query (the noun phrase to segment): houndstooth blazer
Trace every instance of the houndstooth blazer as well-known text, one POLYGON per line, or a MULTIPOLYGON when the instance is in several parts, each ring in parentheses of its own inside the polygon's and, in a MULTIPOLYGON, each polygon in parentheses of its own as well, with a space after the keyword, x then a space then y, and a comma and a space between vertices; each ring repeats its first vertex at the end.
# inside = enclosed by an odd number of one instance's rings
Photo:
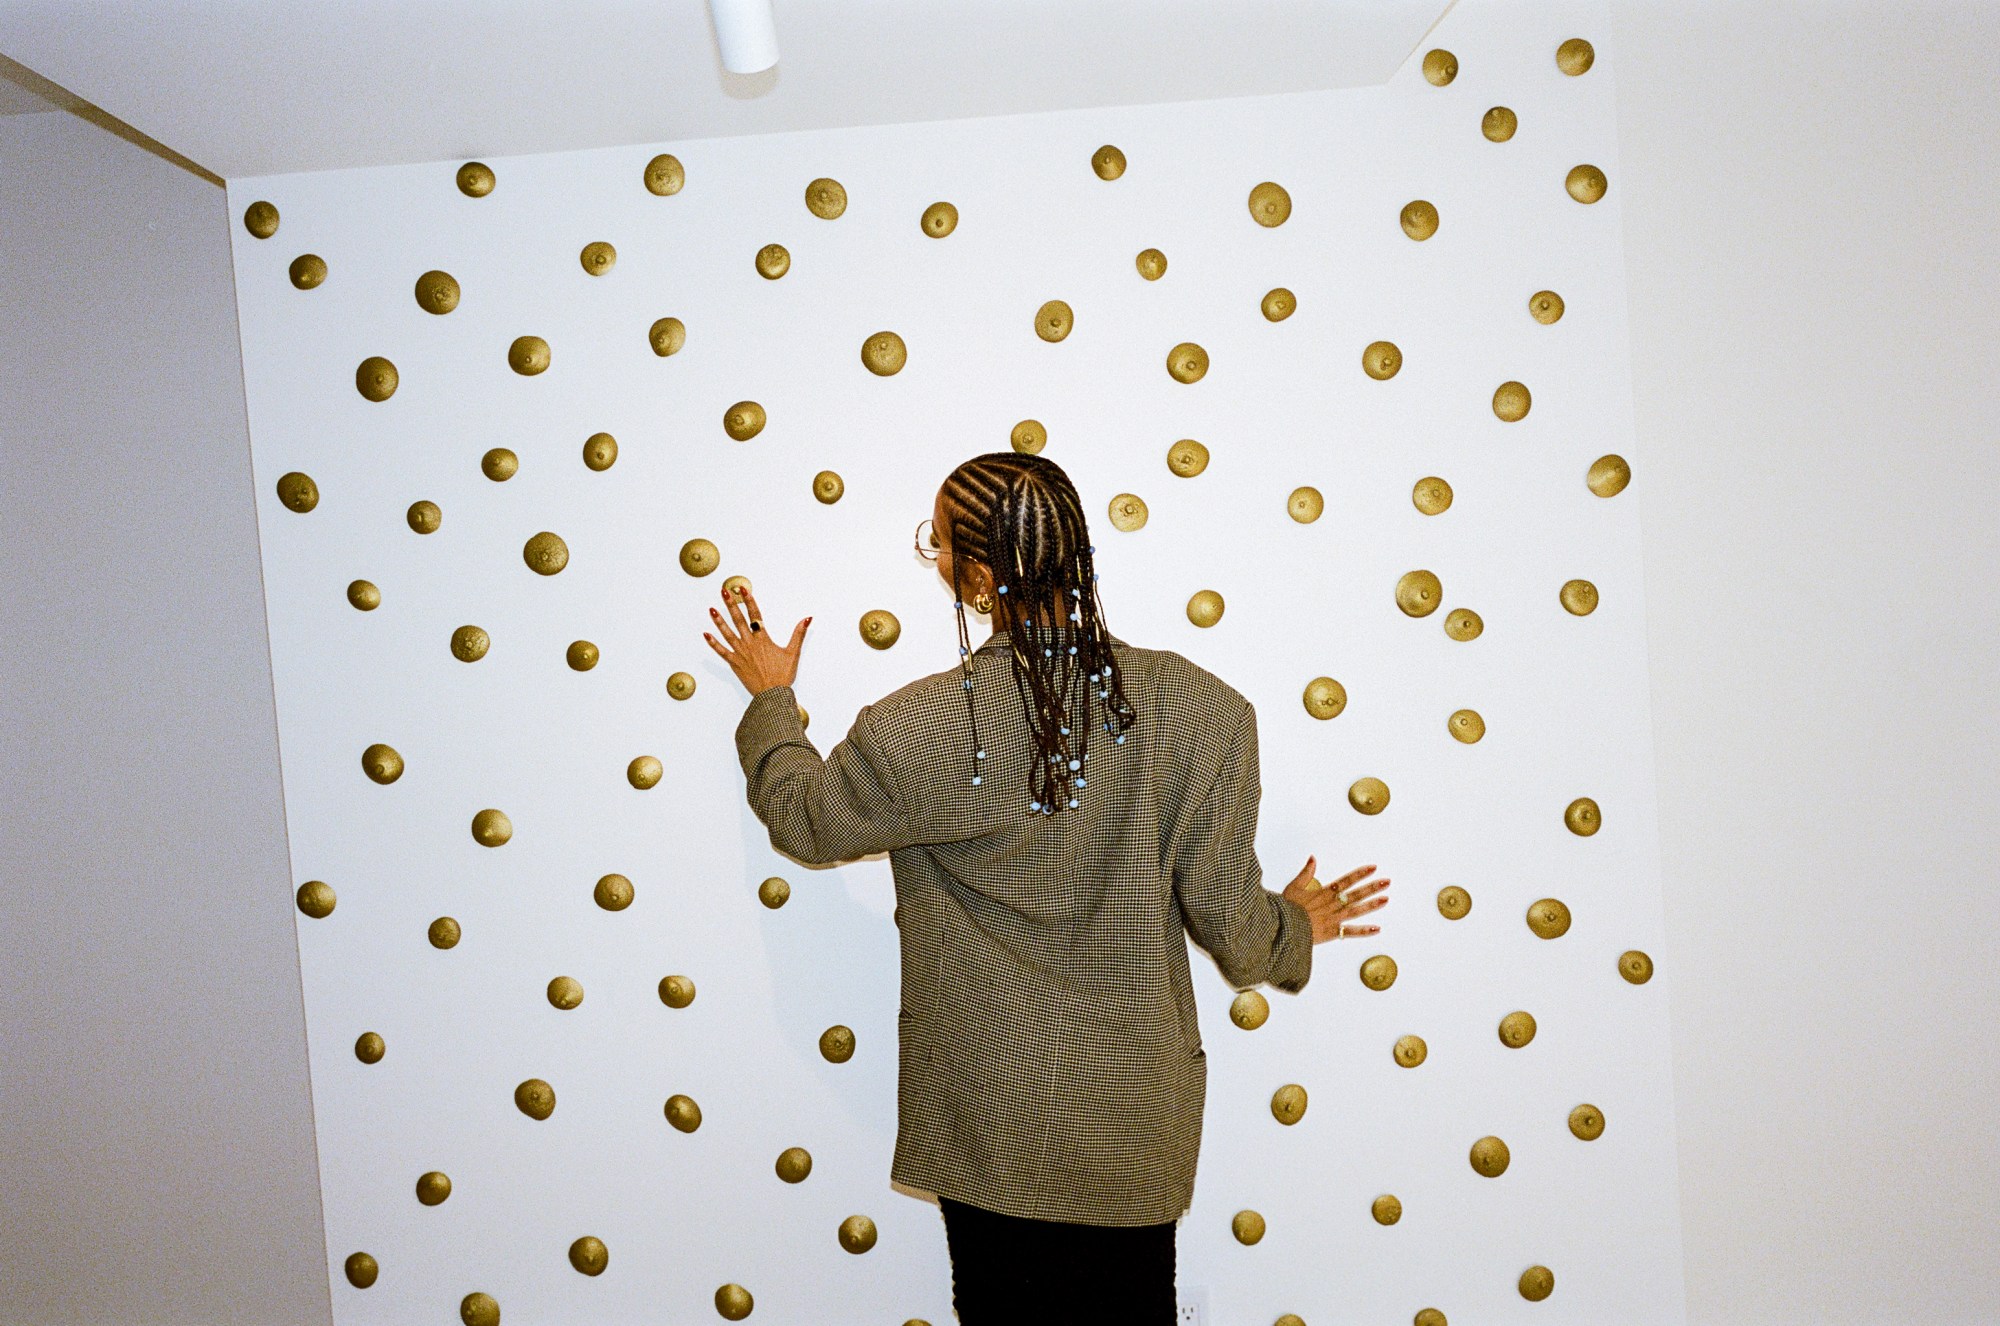
POLYGON ((830 863, 888 851, 896 890, 902 973, 899 1025, 899 1124, 890 1177, 915 1188, 1012 1216, 1126 1227, 1175 1221, 1191 1204, 1206 1094, 1206 1066, 1189 969, 1187 933, 1213 956, 1230 986, 1302 990, 1311 975, 1312 943, 1308 912, 1263 886, 1254 844, 1260 793, 1255 713, 1243 695, 1178 654, 1113 644, 1136 721, 1122 746, 1094 728, 1079 808, 1047 816, 1029 811, 1033 746, 1001 632, 970 659, 981 743, 988 753, 977 788, 961 673, 955 669, 921 679, 866 707, 823 760, 803 730, 791 687, 771 687, 752 698, 735 734, 749 801, 777 850, 804 863, 830 863))

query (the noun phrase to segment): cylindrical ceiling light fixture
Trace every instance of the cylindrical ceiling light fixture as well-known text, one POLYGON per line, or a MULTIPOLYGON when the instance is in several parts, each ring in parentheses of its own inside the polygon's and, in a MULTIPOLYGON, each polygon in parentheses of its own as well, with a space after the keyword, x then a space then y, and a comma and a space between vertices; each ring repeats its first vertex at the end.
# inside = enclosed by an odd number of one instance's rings
POLYGON ((778 54, 771 0, 709 0, 723 65, 729 72, 743 74, 760 72, 776 65, 778 54))

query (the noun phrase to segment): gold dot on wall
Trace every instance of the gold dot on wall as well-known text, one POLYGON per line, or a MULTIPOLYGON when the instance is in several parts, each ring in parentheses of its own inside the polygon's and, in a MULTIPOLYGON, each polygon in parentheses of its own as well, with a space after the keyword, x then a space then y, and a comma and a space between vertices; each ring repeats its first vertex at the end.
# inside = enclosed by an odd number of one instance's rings
POLYGON ((1010 445, 1015 452, 1026 454, 1039 454, 1047 444, 1048 436, 1046 427, 1036 419, 1023 419, 1014 426, 1010 434, 1010 445))
POLYGON ((1631 984, 1643 984, 1650 980, 1653 973, 1653 963, 1649 955, 1639 950, 1627 950, 1619 957, 1619 970, 1622 977, 1631 984))
POLYGON ((363 579, 358 579, 351 582, 347 589, 347 598, 351 605, 362 611, 371 611, 380 606, 381 595, 378 587, 371 582, 363 579))
POLYGON ((680 565, 687 574, 698 578, 712 573, 719 565, 719 550, 711 541, 704 538, 689 539, 682 547, 679 556, 680 565))
POLYGON ((1496 1028, 1498 1037, 1503 1045, 1511 1049, 1522 1048, 1533 1041, 1538 1026, 1532 1015, 1524 1010, 1515 1010, 1502 1018, 1496 1028))
POLYGON ((490 636, 485 630, 475 625, 462 625, 454 631, 450 643, 451 654, 461 662, 474 662, 484 658, 490 647, 490 636))
POLYGON ((1073 328, 1073 311, 1067 303, 1061 300, 1049 300, 1038 309, 1035 322, 1035 329, 1038 336, 1046 342, 1059 342, 1066 338, 1073 328))
POLYGON ((1253 187, 1247 200, 1250 213, 1257 223, 1268 228, 1282 225, 1292 212, 1292 201, 1287 191, 1279 183, 1264 181, 1253 187))
POLYGON ((1419 199, 1406 203, 1399 215, 1399 223, 1406 236, 1415 241, 1427 240, 1436 233, 1439 222, 1439 213, 1434 204, 1426 200, 1419 199))
POLYGON ((1427 476, 1416 482, 1412 490, 1412 501, 1417 510, 1426 515, 1440 515, 1452 505, 1453 491, 1449 483, 1438 476, 1427 476))
POLYGON ((774 910, 782 907, 789 898, 791 890, 788 882, 780 877, 769 877, 760 884, 758 891, 759 901, 768 908, 774 910))
POLYGON ((1225 606, 1223 596, 1216 591, 1204 589, 1195 593, 1188 601, 1186 608, 1187 619, 1197 627, 1208 628, 1218 623, 1224 614, 1225 606))
POLYGON ((1599 806, 1591 797, 1581 797, 1573 800, 1565 809, 1564 819, 1566 827, 1575 835, 1587 837, 1596 834, 1601 826, 1601 814, 1599 806))
POLYGON ((434 533, 441 527, 441 510, 437 504, 428 500, 420 500, 411 504, 406 513, 406 521, 412 530, 420 534, 434 533))
POLYGON ((1447 723, 1448 731, 1453 738, 1465 744, 1473 744, 1482 739, 1486 730, 1483 718, 1477 711, 1470 709, 1460 709, 1453 712, 1448 718, 1447 723))
POLYGON ((1139 274, 1148 281, 1155 281, 1165 274, 1168 264, 1167 258, 1162 251, 1156 248, 1148 248, 1137 254, 1135 260, 1135 266, 1139 274))
POLYGON ((489 166, 482 162, 472 161, 461 165, 455 175, 456 185, 462 193, 469 197, 484 197, 492 194, 497 182, 496 175, 489 166))
POLYGON ((1504 142, 1510 140, 1518 130, 1518 117, 1512 109, 1504 106, 1493 106, 1482 115, 1481 130, 1484 137, 1493 142, 1504 142))
POLYGON ((295 895, 296 905, 301 912, 317 919, 322 919, 332 914, 335 909, 337 901, 336 891, 324 881, 312 880, 301 885, 295 895))
POLYGON ((1476 1140, 1468 1150, 1468 1159, 1471 1167, 1482 1176, 1492 1178, 1504 1174, 1510 1162, 1510 1152, 1504 1141, 1496 1136, 1489 1135, 1476 1140))
POLYGON ((1233 1024, 1244 1030, 1254 1030, 1262 1026, 1268 1018, 1270 1010, 1269 1001, 1257 990, 1246 990, 1237 994, 1231 1004, 1230 1017, 1233 1024))
POLYGON ((600 652, 597 646, 588 640, 578 639, 569 645, 565 654, 566 663, 572 670, 580 672, 588 671, 596 666, 600 658, 600 652))
POLYGON ((366 1252, 354 1252, 344 1261, 344 1271, 347 1278, 354 1287, 365 1289, 371 1287, 377 1280, 379 1273, 379 1265, 376 1259, 366 1252))
POLYGON ((1179 477, 1193 477, 1202 473, 1209 463, 1210 455, 1208 448, 1197 440, 1185 438, 1174 443, 1167 451, 1167 463, 1170 470, 1179 477))
POLYGON ((657 196, 670 196, 679 192, 684 185, 685 175, 683 164, 673 154, 659 154, 650 159, 644 169, 643 180, 647 191, 657 196))
POLYGON ((759 275, 769 280, 779 279, 789 270, 790 260, 789 252, 783 245, 774 242, 760 248, 755 256, 755 268, 759 275))
POLYGON ((684 1008, 690 1005, 696 996, 696 985, 692 978, 682 974, 671 974, 662 978, 658 985, 658 995, 662 1002, 672 1008, 684 1008))
POLYGON ((1403 1211, 1401 1200, 1392 1194, 1381 1194, 1371 1204, 1371 1215, 1378 1224, 1385 1226, 1395 1225, 1400 1219, 1403 1211))
POLYGON ((1400 369, 1403 360, 1402 351, 1392 342, 1383 340, 1372 342, 1364 348, 1362 355, 1362 366, 1369 377, 1376 380, 1386 380, 1394 377, 1400 369))
POLYGON ((1427 1057, 1427 1044, 1422 1037, 1414 1034, 1407 1034, 1397 1039, 1392 1048, 1392 1057, 1399 1067, 1413 1068, 1421 1065, 1427 1057))
POLYGON ((1458 608, 1447 614, 1444 623, 1444 629, 1449 638, 1458 641, 1469 641, 1477 638, 1483 632, 1483 621, 1477 613, 1470 609, 1458 608))
POLYGON ((429 1171, 420 1176, 416 1184, 416 1195, 421 1204, 433 1206, 440 1204, 449 1197, 452 1185, 448 1176, 439 1171, 429 1171))
POLYGON ((277 231, 279 224, 279 213, 277 207, 268 201, 260 200, 252 203, 246 208, 243 219, 246 230, 255 237, 265 239, 272 237, 277 231))
POLYGON ((509 365, 518 373, 525 376, 534 376, 546 371, 551 362, 551 352, 548 342, 542 337, 531 335, 522 335, 511 341, 507 357, 509 365))
POLYGON ((1503 421, 1516 422, 1528 415, 1531 405, 1531 395, 1528 388, 1520 382, 1511 380, 1500 385, 1493 394, 1492 405, 1494 414, 1503 421))
POLYGON ((737 573, 726 578, 721 587, 724 596, 735 596, 739 590, 746 596, 754 593, 750 579, 737 573))
POLYGON ((1568 1117, 1569 1130, 1580 1140, 1588 1141, 1595 1140, 1602 1135, 1605 1125, 1603 1114, 1593 1104, 1583 1103, 1573 1108, 1568 1117))
POLYGON ((1302 1085, 1295 1083, 1287 1083, 1278 1088, 1273 1094, 1270 1104, 1272 1114, 1280 1123, 1288 1126, 1296 1124, 1303 1116, 1308 1106, 1308 1094, 1302 1085))
POLYGON ((665 1116, 673 1127, 685 1133, 691 1133, 699 1128, 702 1116, 698 1103, 685 1094, 676 1093, 668 1098, 664 1107, 665 1116))
POLYGON ((844 481, 838 473, 830 470, 822 470, 814 476, 812 487, 815 499, 823 504, 831 504, 840 500, 844 493, 844 481))
POLYGON ((677 317, 668 316, 656 320, 649 329, 648 340, 655 353, 663 358, 677 353, 684 347, 686 340, 686 325, 677 317))
POLYGON ((1348 799, 1351 806, 1360 813, 1370 815, 1380 814, 1390 802, 1390 792, 1384 780, 1370 776, 1354 780, 1348 791, 1348 799))
POLYGON ((316 288, 324 282, 328 271, 326 262, 317 255, 307 253, 295 258, 288 269, 288 275, 291 282, 297 289, 308 290, 316 288))
POLYGON ((579 260, 585 272, 593 276, 598 276, 608 273, 615 265, 617 254, 614 246, 609 241, 595 241, 588 244, 580 251, 579 260))
POLYGON ((1200 380, 1206 373, 1209 367, 1209 356, 1205 349, 1197 343, 1185 342, 1176 345, 1169 351, 1166 362, 1168 372, 1178 383, 1191 384, 1200 380))
POLYGON ((524 545, 523 556, 527 565, 538 574, 546 576, 556 574, 566 567, 569 557, 569 551, 565 542, 559 535, 548 531, 542 531, 531 537, 524 545))
POLYGON ((659 783, 663 774, 663 763, 656 757, 649 755, 634 757, 628 764, 626 774, 628 781, 636 790, 650 790, 659 783))
POLYGON ((1612 453, 1599 457, 1588 469, 1586 481, 1589 491, 1601 497, 1611 497, 1623 491, 1631 481, 1631 468, 1622 456, 1612 453))
POLYGON ((1591 581, 1580 579, 1573 579, 1564 583, 1559 592, 1559 600, 1565 609, 1574 615, 1589 615, 1598 604, 1598 591, 1591 581))
POLYGON ((1537 1302, 1545 1300, 1552 1294, 1554 1286, 1553 1272, 1544 1265, 1536 1264, 1524 1270, 1518 1278, 1517 1287, 1522 1298, 1537 1302))
POLYGON ((951 202, 940 201, 931 204, 920 217, 920 227, 926 235, 933 238, 942 238, 951 234, 958 223, 958 210, 951 202))
POLYGON ((277 494, 282 504, 288 509, 298 513, 306 513, 312 511, 318 503, 320 495, 316 482, 303 472, 292 471, 281 476, 276 485, 277 494))
POLYGON ((819 1039, 819 1048, 823 1058, 832 1063, 843 1063, 852 1058, 855 1048, 855 1034, 852 1029, 844 1025, 836 1024, 824 1030, 819 1039))
POLYGON ((1454 80, 1458 71, 1458 63, 1455 56, 1449 51, 1440 48, 1428 51, 1422 62, 1423 77, 1434 86, 1446 86, 1454 80))
POLYGON ((425 272, 416 279, 413 292, 416 303, 425 311, 441 317, 456 309, 461 299, 460 284, 448 272, 433 269, 425 272))
POLYGON ((1541 898, 1530 904, 1526 917, 1530 930, 1539 938, 1552 939, 1561 937, 1570 927, 1572 920, 1571 914, 1566 904, 1555 898, 1541 898))
POLYGON ((1107 181, 1118 179, 1126 171, 1127 161, 1125 154, 1115 145, 1106 144, 1098 148, 1092 155, 1091 164, 1094 173, 1101 179, 1107 181))
POLYGON ((1146 503, 1140 498, 1130 493, 1123 493, 1114 497, 1109 504, 1109 517, 1115 529, 1124 532, 1136 531, 1146 524, 1149 513, 1146 503))
POLYGON ((1266 1221, 1259 1212, 1247 1209, 1238 1212, 1232 1219, 1232 1233, 1241 1244, 1253 1245, 1261 1241, 1267 1230, 1266 1221))
POLYGON ((1261 312, 1266 319, 1272 322, 1284 321, 1296 310, 1296 299, 1292 291, 1286 288, 1278 287, 1271 290, 1263 297, 1260 306, 1261 312))
POLYGON ((1568 172, 1565 179, 1565 187, 1570 196, 1580 203, 1590 204, 1601 200, 1609 186, 1605 175, 1598 167, 1588 164, 1579 164, 1568 172))
POLYGON ((518 1109, 524 1114, 537 1120, 545 1120, 552 1116, 556 1103, 555 1094, 551 1085, 545 1079, 529 1078, 518 1084, 514 1092, 514 1100, 518 1109))
POLYGON ((742 1285, 732 1282, 719 1287, 714 1296, 715 1309, 725 1320, 739 1321, 748 1317, 754 1308, 754 1296, 742 1285))
POLYGON ((1562 316, 1566 307, 1563 300, 1555 291, 1541 290, 1530 297, 1529 306, 1530 315, 1538 322, 1546 325, 1556 323, 1562 316))
POLYGON ((1322 495, 1315 487, 1302 486, 1293 490, 1287 500, 1287 512, 1294 521, 1303 524, 1313 523, 1323 514, 1324 504, 1322 495))
POLYGON ((1380 992, 1388 989, 1394 984, 1398 974, 1398 968, 1394 958, 1386 954, 1374 954, 1362 962, 1357 973, 1362 984, 1371 991, 1380 992))
POLYGON ((394 363, 382 356, 369 356, 361 361, 356 370, 356 388, 365 399, 375 402, 387 401, 394 393, 399 383, 399 375, 394 363))
POLYGON ((594 1276, 602 1273, 608 1265, 608 1250, 602 1240, 592 1236, 585 1236, 577 1239, 569 1246, 568 1257, 573 1268, 584 1274, 594 1276))
POLYGON ((1448 920, 1462 919, 1471 909, 1472 902, 1469 892, 1460 886, 1452 885, 1440 889, 1436 898, 1436 905, 1440 914, 1448 920))
POLYGON ((438 950, 449 950, 458 944, 462 936, 462 927, 453 917, 442 916, 435 919, 427 929, 427 940, 438 950))
POLYGON ((1441 582, 1434 573, 1423 569, 1408 571, 1398 579, 1395 589, 1395 599, 1399 608, 1411 617, 1422 617, 1434 611, 1439 604, 1441 593, 1441 582))
POLYGON ((894 331, 878 331, 865 338, 861 350, 861 362, 870 372, 878 376, 890 376, 901 370, 907 362, 907 348, 902 338, 894 331))
POLYGON ((666 690, 670 697, 677 701, 685 701, 693 696, 697 688, 696 678, 684 671, 677 671, 669 676, 666 683, 666 690))
POLYGON ((1303 707, 1315 719, 1328 720, 1338 716, 1344 709, 1347 699, 1344 687, 1336 680, 1330 677, 1321 676, 1313 679, 1305 687, 1302 696, 1303 707))
POLYGON ((750 400, 735 402, 725 413, 723 423, 726 434, 732 439, 740 442, 754 438, 767 424, 767 413, 760 403, 750 400))
POLYGON ((776 1173, 784 1182, 796 1184, 809 1176, 812 1166, 812 1159, 809 1151, 802 1147, 791 1147, 780 1153, 775 1166, 776 1173))
POLYGON ((498 482, 504 482, 518 472, 519 462, 517 454, 510 449, 502 447, 490 448, 482 457, 481 469, 486 478, 498 482))
POLYGON ((1556 63, 1563 74, 1571 76, 1579 76, 1588 71, 1594 62, 1594 48, 1589 41, 1580 37, 1572 37, 1562 42, 1556 50, 1556 63))
POLYGON ((364 773, 371 781, 384 786, 392 784, 400 778, 405 770, 405 762, 399 752, 393 747, 385 743, 373 743, 364 749, 361 760, 364 773))
POLYGON ((844 186, 834 179, 827 177, 820 177, 809 182, 805 190, 805 203, 808 210, 816 217, 829 220, 836 219, 844 213, 848 200, 844 186))
POLYGON ((566 975, 559 975, 550 979, 545 988, 545 996, 551 1006, 562 1011, 574 1010, 584 1000, 584 988, 576 978, 566 975))
POLYGON ((900 623, 893 613, 880 609, 866 611, 859 620, 859 630, 862 638, 870 647, 880 650, 888 649, 895 644, 900 635, 900 623))

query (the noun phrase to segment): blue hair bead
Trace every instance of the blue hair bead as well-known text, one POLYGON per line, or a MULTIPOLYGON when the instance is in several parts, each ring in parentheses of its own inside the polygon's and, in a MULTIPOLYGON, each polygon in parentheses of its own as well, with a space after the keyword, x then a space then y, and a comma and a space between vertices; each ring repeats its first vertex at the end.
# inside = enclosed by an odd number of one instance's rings
POLYGON ((1037 800, 1031 801, 1031 811, 1037 811, 1041 810, 1041 803, 1037 800))
POLYGON ((1078 800, 1075 798, 1071 798, 1068 804, 1071 809, 1078 808, 1078 800))
POLYGON ((982 760, 986 758, 988 754, 982 749, 976 750, 976 758, 982 760))
POLYGON ((978 775, 974 775, 971 780, 972 786, 979 786, 982 781, 981 777, 978 775))
POLYGON ((1070 770, 1076 770, 1080 768, 1080 761, 1073 759, 1068 762, 1070 770))
POLYGON ((1087 786, 1087 781, 1083 778, 1079 777, 1076 781, 1076 785, 1079 789, 1087 786))
POLYGON ((1068 654, 1072 656, 1076 655, 1078 652, 1078 648, 1073 645, 1068 648, 1068 654))
POLYGON ((960 646, 959 651, 962 657, 965 657, 969 655, 969 648, 965 646, 960 646))
POLYGON ((1121 733, 1117 734, 1115 744, 1121 745, 1125 743, 1126 738, 1125 734, 1121 733))
POLYGON ((1004 585, 997 586, 997 593, 1004 595, 1008 592, 1008 587, 1004 585))

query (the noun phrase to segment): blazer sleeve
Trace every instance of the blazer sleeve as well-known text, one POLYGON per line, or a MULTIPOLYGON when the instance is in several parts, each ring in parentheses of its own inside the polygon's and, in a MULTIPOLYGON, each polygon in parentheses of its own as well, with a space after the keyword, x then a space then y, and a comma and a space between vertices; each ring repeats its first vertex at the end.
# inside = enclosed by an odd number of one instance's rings
POLYGON ((772 847, 804 863, 821 864, 848 860, 909 845, 908 818, 892 782, 891 773, 870 731, 871 710, 864 706, 848 734, 823 759, 805 735, 792 687, 777 685, 754 695, 735 731, 739 760, 745 774, 749 806, 768 829, 772 847))
POLYGON ((1216 778, 1180 836, 1173 867, 1173 888, 1188 929, 1200 946, 1213 955, 1229 984, 1241 990, 1266 982, 1295 994, 1308 983, 1312 962, 1311 920, 1304 907, 1263 887, 1254 844, 1261 791, 1254 709, 1245 702, 1216 778))

